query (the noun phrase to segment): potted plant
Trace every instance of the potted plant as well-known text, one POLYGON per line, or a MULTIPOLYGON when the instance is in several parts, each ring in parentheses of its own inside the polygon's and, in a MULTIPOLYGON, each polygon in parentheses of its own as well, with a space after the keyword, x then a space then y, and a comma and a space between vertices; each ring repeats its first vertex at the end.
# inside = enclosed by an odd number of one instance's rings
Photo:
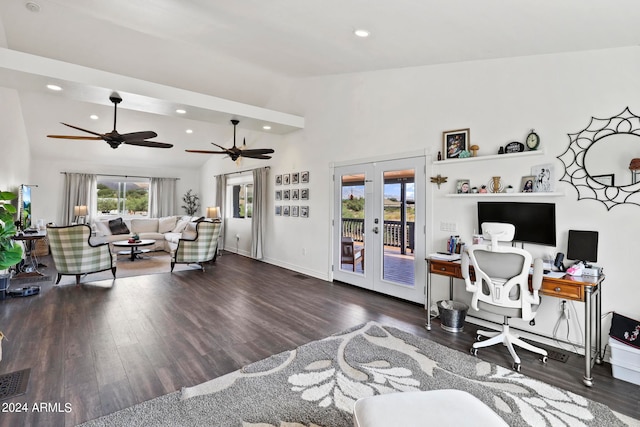
POLYGON ((192 194, 192 189, 189 189, 183 197, 183 202, 186 204, 181 207, 186 211, 187 215, 193 216, 198 210, 200 206, 199 198, 196 194, 192 194))
POLYGON ((8 202, 16 198, 16 194, 9 192, 0 192, 0 299, 4 298, 6 290, 9 284, 10 274, 8 274, 8 269, 22 260, 22 247, 16 243, 13 239, 16 233, 16 228, 14 222, 14 215, 16 212, 16 208, 8 202))

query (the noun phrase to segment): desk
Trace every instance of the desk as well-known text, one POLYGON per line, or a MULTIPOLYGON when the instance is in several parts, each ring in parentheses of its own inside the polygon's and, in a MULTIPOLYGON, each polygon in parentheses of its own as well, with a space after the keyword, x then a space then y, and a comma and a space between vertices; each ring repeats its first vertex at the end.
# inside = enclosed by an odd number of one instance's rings
MULTIPOLYGON (((539 294, 564 299, 584 302, 584 324, 585 370, 583 380, 585 385, 591 387, 594 382, 590 372, 594 362, 600 364, 602 360, 601 355, 601 289, 605 276, 593 277, 586 276, 578 277, 567 275, 560 278, 555 278, 544 276, 539 294), (592 331, 593 323, 595 323, 596 349, 594 354, 592 347, 592 331), (595 319, 593 314, 594 297, 595 299, 595 319)), ((449 277, 449 291, 450 299, 453 299, 453 287, 454 279, 462 279, 461 265, 459 261, 448 261, 426 258, 428 267, 426 297, 427 317, 425 326, 427 330, 431 330, 431 318, 430 314, 432 274, 449 277)))
POLYGON ((40 267, 36 254, 35 247, 35 242, 40 239, 46 239, 46 231, 39 231, 35 233, 25 233, 19 234, 13 237, 14 240, 19 241, 24 241, 28 246, 28 253, 30 257, 31 266, 24 270, 20 272, 14 277, 19 277, 19 273, 35 273, 38 275, 43 275, 38 271, 38 267, 40 267))

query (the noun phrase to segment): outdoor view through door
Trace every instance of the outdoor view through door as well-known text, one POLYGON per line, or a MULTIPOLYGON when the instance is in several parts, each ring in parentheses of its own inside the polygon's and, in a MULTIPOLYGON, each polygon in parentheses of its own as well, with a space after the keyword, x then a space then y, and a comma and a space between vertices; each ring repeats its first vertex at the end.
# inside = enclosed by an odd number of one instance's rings
POLYGON ((334 276, 337 280, 407 299, 421 301, 420 288, 421 283, 417 281, 416 270, 416 243, 424 239, 423 228, 424 220, 420 221, 420 236, 416 237, 416 181, 416 171, 422 171, 411 163, 403 165, 401 160, 367 165, 358 165, 336 169, 336 183, 339 187, 339 211, 335 213, 339 220, 334 240, 340 245, 338 249, 339 259, 335 260, 334 276))

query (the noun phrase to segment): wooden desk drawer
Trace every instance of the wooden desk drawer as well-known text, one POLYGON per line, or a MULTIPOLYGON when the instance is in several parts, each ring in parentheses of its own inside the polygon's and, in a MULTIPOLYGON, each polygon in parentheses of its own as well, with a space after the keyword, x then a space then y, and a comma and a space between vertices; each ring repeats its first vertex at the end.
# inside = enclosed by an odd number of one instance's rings
POLYGON ((446 262, 433 262, 433 260, 430 264, 430 272, 441 275, 456 277, 461 277, 460 265, 456 263, 446 262))
POLYGON ((564 282, 556 282, 546 279, 542 282, 541 294, 546 295, 574 300, 583 301, 583 286, 564 282))

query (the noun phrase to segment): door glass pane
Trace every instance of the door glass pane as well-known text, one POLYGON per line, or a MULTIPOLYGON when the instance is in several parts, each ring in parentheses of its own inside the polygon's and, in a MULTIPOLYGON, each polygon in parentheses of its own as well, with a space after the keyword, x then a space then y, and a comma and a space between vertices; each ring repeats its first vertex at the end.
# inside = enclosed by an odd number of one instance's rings
POLYGON ((365 178, 364 174, 355 174, 353 175, 342 175, 341 180, 341 217, 340 268, 341 270, 354 272, 360 274, 364 274, 364 232, 365 208, 365 178))
POLYGON ((405 170, 384 171, 383 198, 383 228, 382 232, 383 258, 383 280, 408 285, 414 285, 414 276, 415 208, 415 172, 412 168, 405 170))

